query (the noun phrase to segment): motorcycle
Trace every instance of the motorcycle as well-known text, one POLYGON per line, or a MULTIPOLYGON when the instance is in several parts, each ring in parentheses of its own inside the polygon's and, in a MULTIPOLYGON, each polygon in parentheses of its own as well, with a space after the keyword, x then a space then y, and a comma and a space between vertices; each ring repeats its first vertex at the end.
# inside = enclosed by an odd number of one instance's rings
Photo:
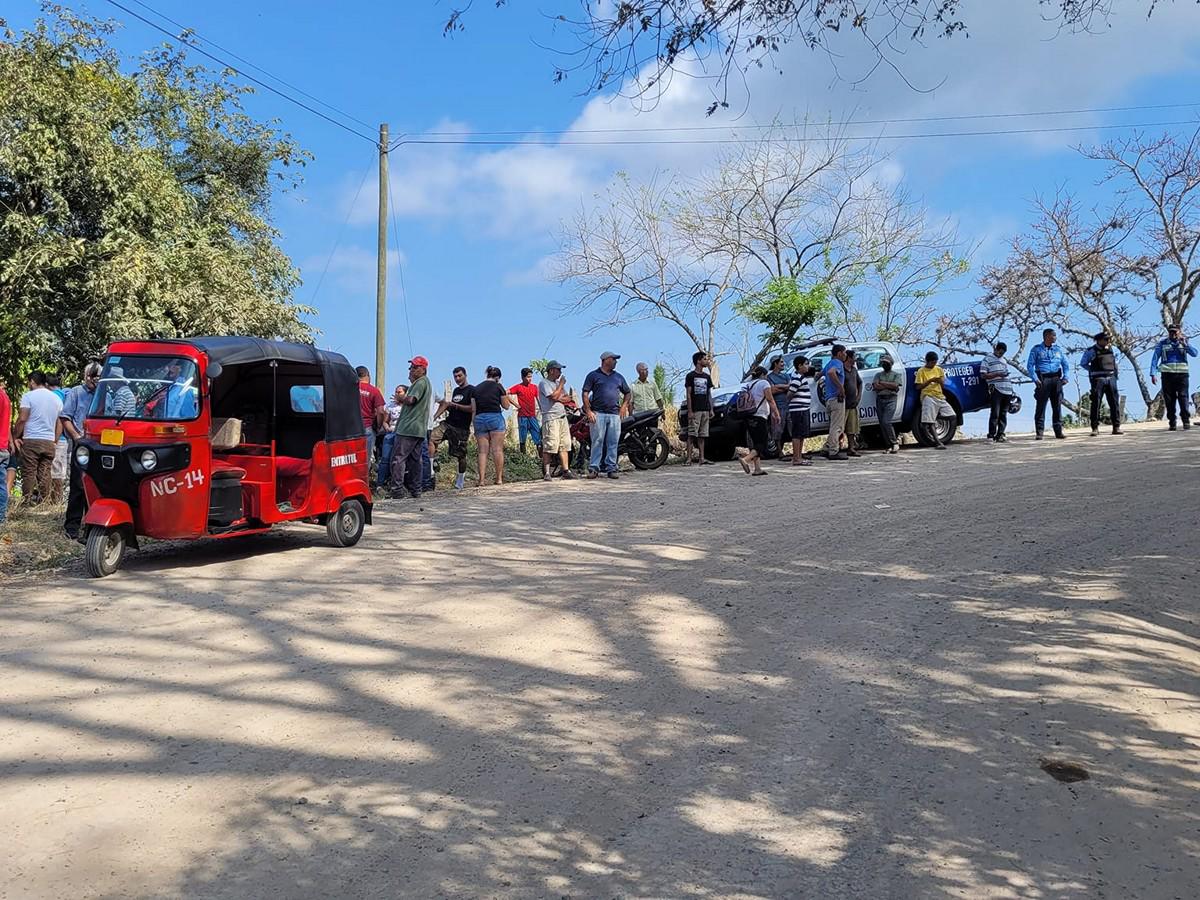
MULTIPOLYGON (((622 419, 618 453, 627 455, 636 469, 649 470, 660 468, 667 460, 670 452, 669 440, 658 424, 663 414, 660 409, 635 413, 622 419)), ((572 462, 573 467, 582 471, 587 469, 590 461, 591 447, 590 425, 585 414, 577 406, 567 406, 567 414, 570 433, 577 446, 572 462)))

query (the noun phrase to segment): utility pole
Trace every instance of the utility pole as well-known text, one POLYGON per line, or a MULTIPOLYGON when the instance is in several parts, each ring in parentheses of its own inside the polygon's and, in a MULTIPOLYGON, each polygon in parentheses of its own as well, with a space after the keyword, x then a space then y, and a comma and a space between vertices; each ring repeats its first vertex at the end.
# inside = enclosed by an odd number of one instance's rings
POLYGON ((386 346, 386 296, 387 268, 388 171, 389 128, 386 123, 380 125, 379 144, 379 173, 377 271, 375 384, 381 390, 385 390, 386 366, 385 362, 386 346))

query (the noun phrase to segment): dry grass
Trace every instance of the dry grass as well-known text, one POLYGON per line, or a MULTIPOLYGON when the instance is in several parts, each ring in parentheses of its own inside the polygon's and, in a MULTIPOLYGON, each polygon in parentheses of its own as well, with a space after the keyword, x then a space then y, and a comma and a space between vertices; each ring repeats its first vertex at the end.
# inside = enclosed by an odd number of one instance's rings
POLYGON ((7 521, 0 528, 0 573, 10 575, 59 566, 82 555, 82 546, 66 537, 63 532, 64 504, 46 504, 39 508, 27 509, 19 502, 14 506, 10 504, 7 521))

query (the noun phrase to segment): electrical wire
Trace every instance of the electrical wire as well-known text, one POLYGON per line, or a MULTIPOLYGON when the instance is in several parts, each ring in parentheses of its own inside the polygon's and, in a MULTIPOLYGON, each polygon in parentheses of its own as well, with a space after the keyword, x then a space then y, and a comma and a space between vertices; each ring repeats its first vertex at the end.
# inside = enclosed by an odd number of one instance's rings
MULTIPOLYGON (((784 137, 769 139, 774 143, 793 143, 832 142, 857 140, 868 141, 1042 134, 1130 128, 1149 128, 1188 125, 1200 125, 1200 120, 1178 120, 1174 121, 1037 128, 896 134, 816 136, 812 137, 784 137)), ((740 138, 673 139, 651 140, 515 140, 451 140, 443 139, 401 138, 390 149, 405 145, 513 146, 539 146, 556 147, 579 146, 633 146, 727 144, 743 142, 740 138)))
POLYGON ((1174 109, 1200 106, 1200 101, 1181 103, 1085 108, 1021 112, 985 113, 943 116, 850 120, 831 122, 814 121, 802 123, 742 124, 687 126, 643 126, 622 128, 570 129, 539 131, 533 129, 522 131, 458 131, 424 132, 424 137, 513 137, 535 133, 546 136, 580 134, 604 134, 694 132, 789 129, 812 127, 817 128, 946 122, 988 119, 1021 118, 1174 109))
POLYGON ((215 48, 219 51, 239 61, 319 105, 371 130, 374 126, 337 107, 322 100, 229 49, 208 38, 201 35, 194 29, 170 17, 140 0, 129 0, 143 9, 188 33, 189 37, 197 39, 215 48))
POLYGON ((347 213, 335 237, 335 241, 308 304, 313 305, 326 277, 332 261, 339 247, 346 228, 353 213, 358 199, 375 162, 373 153, 372 160, 364 171, 363 177, 348 208, 347 213))
MULTIPOLYGON (((328 122, 374 145, 379 146, 377 138, 368 135, 339 121, 269 84, 247 73, 225 60, 192 43, 184 41, 188 48, 199 53, 250 81, 328 122)), ((114 0, 105 0, 110 4, 130 15, 147 25, 175 40, 179 40, 180 36, 114 0)))

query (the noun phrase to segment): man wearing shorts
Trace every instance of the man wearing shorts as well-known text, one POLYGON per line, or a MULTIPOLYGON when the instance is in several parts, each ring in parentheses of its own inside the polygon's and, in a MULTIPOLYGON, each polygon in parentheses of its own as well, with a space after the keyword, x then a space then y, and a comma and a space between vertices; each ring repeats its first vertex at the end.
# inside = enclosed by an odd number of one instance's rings
POLYGON ((808 466, 812 463, 804 458, 803 453, 805 440, 810 433, 810 414, 812 390, 812 380, 810 376, 809 361, 806 356, 798 356, 793 359, 794 371, 788 387, 788 406, 789 426, 793 455, 792 463, 796 466, 808 466))
POLYGON ((705 455, 705 445, 708 437, 712 415, 712 390, 714 385, 711 373, 711 361, 705 351, 698 351, 693 354, 693 369, 685 377, 685 392, 688 420, 686 438, 686 452, 684 465, 691 465, 693 441, 697 445, 700 465, 710 464, 705 455))
POLYGON ((460 366, 453 369, 454 386, 448 400, 444 399, 439 402, 438 413, 447 412, 444 424, 437 427, 442 431, 438 438, 446 441, 449 456, 457 461, 455 488, 460 491, 464 488, 467 469, 467 453, 472 417, 473 386, 468 383, 467 373, 464 367, 460 366))
POLYGON ((938 364, 938 353, 931 351, 925 356, 925 365, 919 368, 915 376, 915 384, 920 389, 921 405, 921 426, 926 432, 927 438, 936 449, 945 449, 945 445, 937 436, 935 428, 938 418, 953 418, 957 415, 946 399, 943 390, 945 375, 944 371, 938 364))
POLYGON ((561 478, 573 479, 569 464, 569 454, 571 447, 571 437, 563 399, 568 396, 565 378, 562 374, 563 365, 556 360, 551 360, 546 364, 545 377, 538 386, 538 403, 542 418, 541 424, 543 471, 543 480, 551 481, 556 455, 561 471, 561 478))

